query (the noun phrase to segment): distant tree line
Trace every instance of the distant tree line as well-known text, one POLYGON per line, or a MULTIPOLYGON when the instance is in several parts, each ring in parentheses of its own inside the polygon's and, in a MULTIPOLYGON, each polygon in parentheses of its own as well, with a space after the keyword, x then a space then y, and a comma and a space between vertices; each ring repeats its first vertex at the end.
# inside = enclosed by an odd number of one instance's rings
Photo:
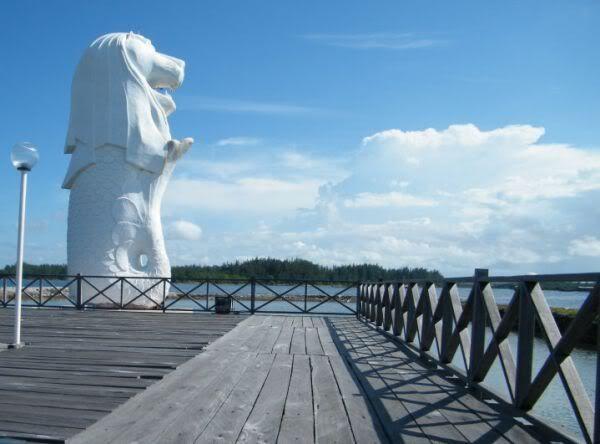
POLYGON ((222 278, 237 278, 258 277, 268 279, 307 279, 320 281, 341 280, 347 281, 370 280, 376 280, 380 279, 387 280, 407 278, 425 278, 435 280, 441 279, 442 275, 436 270, 430 270, 423 268, 413 268, 405 267, 393 269, 387 269, 375 264, 357 264, 328 266, 320 265, 304 259, 294 259, 257 258, 249 260, 230 262, 219 265, 200 265, 178 266, 172 268, 173 278, 180 280, 196 280, 203 277, 222 278))
MULTIPOLYGON (((436 281, 442 279, 442 275, 436 270, 430 270, 423 268, 411 268, 407 267, 395 268, 384 268, 379 265, 371 264, 359 264, 324 266, 302 259, 255 258, 250 260, 230 262, 219 265, 196 265, 176 266, 172 267, 172 278, 179 281, 192 281, 207 278, 233 279, 254 277, 266 279, 307 279, 321 281, 340 280, 347 281, 370 280, 390 280, 406 278, 417 278, 430 279, 436 281)), ((32 275, 54 275, 63 276, 67 274, 67 267, 63 264, 42 264, 38 265, 24 264, 24 273, 32 275)), ((1 272, 8 274, 15 274, 15 265, 7 265, 1 272)))
MULTIPOLYGON (((63 276, 67 274, 67 268, 66 264, 41 264, 37 265, 25 263, 23 265, 23 273, 26 275, 50 275, 63 276)), ((6 265, 0 272, 4 274, 16 274, 15 265, 6 265)))

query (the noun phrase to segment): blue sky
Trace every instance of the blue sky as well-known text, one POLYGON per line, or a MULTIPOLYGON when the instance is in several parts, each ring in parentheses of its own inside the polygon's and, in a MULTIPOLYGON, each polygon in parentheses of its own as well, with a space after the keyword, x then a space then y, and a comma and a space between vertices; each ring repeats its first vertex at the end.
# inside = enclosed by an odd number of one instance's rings
POLYGON ((174 137, 194 137, 197 143, 179 164, 163 208, 169 254, 173 263, 213 263, 252 256, 303 257, 323 263, 377 262, 387 266, 429 266, 447 273, 468 273, 475 267, 487 266, 498 272, 590 271, 600 269, 599 203, 600 191, 600 57, 600 4, 592 1, 514 1, 492 2, 397 1, 379 2, 337 1, 85 2, 5 1, 0 21, 4 55, 0 77, 3 87, 0 141, 6 156, 0 167, 5 216, 0 222, 0 264, 14 262, 18 179, 7 158, 14 142, 28 139, 40 146, 41 162, 31 175, 26 260, 33 262, 65 262, 68 192, 60 188, 69 157, 62 153, 68 121, 71 77, 83 50, 100 34, 133 30, 151 39, 158 50, 186 60, 186 81, 173 95, 179 109, 169 118, 174 137))

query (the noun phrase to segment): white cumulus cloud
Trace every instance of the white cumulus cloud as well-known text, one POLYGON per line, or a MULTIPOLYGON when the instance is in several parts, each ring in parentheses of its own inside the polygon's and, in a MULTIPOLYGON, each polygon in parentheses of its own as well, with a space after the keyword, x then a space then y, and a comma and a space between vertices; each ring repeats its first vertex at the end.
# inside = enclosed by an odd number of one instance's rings
POLYGON ((584 236, 584 237, 572 240, 569 245, 569 253, 573 255, 581 256, 596 257, 600 257, 600 239, 593 236, 584 236))
POLYGON ((165 234, 167 239, 172 240, 188 240, 192 241, 199 240, 202 235, 202 231, 201 227, 191 222, 184 220, 177 220, 168 224, 165 228, 165 234))

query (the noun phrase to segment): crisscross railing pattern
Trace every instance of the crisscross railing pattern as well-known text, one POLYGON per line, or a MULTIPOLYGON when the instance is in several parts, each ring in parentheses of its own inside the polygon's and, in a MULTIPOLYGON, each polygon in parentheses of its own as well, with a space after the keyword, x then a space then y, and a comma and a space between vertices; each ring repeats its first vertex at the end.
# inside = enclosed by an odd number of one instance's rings
MULTIPOLYGON (((240 279, 214 279, 208 278, 195 282, 180 282, 164 277, 119 276, 115 277, 74 275, 70 276, 25 276, 22 296, 24 306, 72 308, 127 309, 152 309, 164 311, 216 311, 216 297, 227 297, 234 306, 235 311, 253 313, 284 313, 355 314, 358 283, 342 281, 319 282, 308 280, 240 279), (276 301, 284 304, 275 305, 276 301)), ((14 303, 15 278, 10 275, 0 275, 2 285, 0 306, 7 307, 14 303), (14 289, 12 295, 8 288, 14 289)))
MULTIPOLYGON (((474 277, 462 278, 449 278, 437 283, 421 280, 408 280, 401 282, 365 282, 360 285, 357 310, 359 317, 375 325, 418 351, 425 357, 453 372, 467 384, 478 388, 497 399, 510 404, 523 413, 530 411, 546 390, 555 376, 559 376, 584 438, 588 442, 600 442, 600 423, 596 413, 599 407, 600 365, 596 367, 597 376, 595 408, 587 394, 574 362, 570 356, 578 341, 593 324, 600 312, 600 274, 540 275, 500 277, 489 277, 486 270, 476 270, 474 277), (589 293, 567 329, 562 334, 544 295, 542 284, 548 282, 587 282, 592 284, 589 293), (496 393, 484 383, 496 359, 500 365, 508 393, 508 399, 496 393), (548 347, 548 355, 538 372, 533 373, 533 354, 537 323, 539 333, 548 347), (497 283, 512 284, 514 292, 502 315, 495 299, 493 285, 497 283), (517 350, 515 355, 507 339, 513 330, 517 335, 517 350), (460 291, 466 292, 468 287, 468 296, 462 300, 460 291), (457 360, 463 365, 456 365, 457 360)), ((600 344, 599 330, 597 344, 600 344)))

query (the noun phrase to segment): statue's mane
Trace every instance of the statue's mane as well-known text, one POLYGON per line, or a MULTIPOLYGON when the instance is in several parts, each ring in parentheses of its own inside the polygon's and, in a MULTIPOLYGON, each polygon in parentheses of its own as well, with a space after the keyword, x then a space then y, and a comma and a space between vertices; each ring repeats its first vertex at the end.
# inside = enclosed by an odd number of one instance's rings
POLYGON ((72 84, 70 120, 64 152, 71 155, 70 164, 62 188, 71 188, 80 173, 95 163, 95 149, 108 144, 125 148, 127 162, 140 168, 157 174, 161 172, 164 164, 165 146, 171 137, 166 116, 146 80, 128 53, 127 46, 128 39, 140 39, 147 44, 151 43, 143 37, 132 33, 111 33, 98 38, 89 47, 81 58, 75 73, 72 84))

